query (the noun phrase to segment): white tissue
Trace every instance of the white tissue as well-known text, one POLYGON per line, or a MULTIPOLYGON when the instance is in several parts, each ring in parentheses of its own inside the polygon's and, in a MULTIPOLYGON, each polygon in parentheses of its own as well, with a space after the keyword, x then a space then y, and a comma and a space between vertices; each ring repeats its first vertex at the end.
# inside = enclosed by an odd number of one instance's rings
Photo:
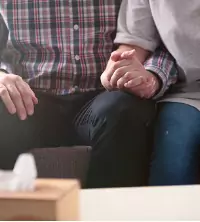
POLYGON ((18 157, 18 158, 14 167, 13 171, 8 171, 0 170, 0 191, 32 191, 34 190, 34 186, 35 180, 37 176, 37 171, 35 162, 34 157, 30 154, 23 154, 18 157))

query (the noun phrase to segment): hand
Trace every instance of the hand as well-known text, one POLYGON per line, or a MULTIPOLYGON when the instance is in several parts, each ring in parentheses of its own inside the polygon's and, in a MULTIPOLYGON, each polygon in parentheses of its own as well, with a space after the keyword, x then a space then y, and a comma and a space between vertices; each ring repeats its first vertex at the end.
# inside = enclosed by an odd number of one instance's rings
POLYGON ((101 82, 105 89, 110 90, 112 89, 112 87, 110 83, 110 80, 113 74, 117 67, 116 66, 116 60, 117 62, 120 58, 122 53, 115 51, 111 54, 111 56, 109 60, 106 68, 104 72, 102 73, 101 78, 101 82))
POLYGON ((38 100, 28 84, 26 82, 25 83, 21 77, 13 74, 6 74, 2 72, 0 72, 0 97, 2 101, 5 105, 7 109, 10 114, 15 114, 16 112, 21 120, 25 120, 27 117, 27 115, 33 115, 34 111, 34 105, 38 103, 38 100))
POLYGON ((160 87, 160 84, 158 78, 150 72, 149 72, 145 70, 145 72, 147 72, 149 76, 145 84, 144 82, 145 81, 139 78, 134 80, 131 80, 124 84, 125 88, 130 92, 142 98, 144 98, 148 99, 153 97, 156 93, 160 87), (143 85, 142 83, 143 82, 143 85))
POLYGON ((126 89, 130 92, 135 94, 136 95, 141 97, 148 98, 152 97, 156 92, 159 89, 160 85, 159 79, 153 74, 152 73, 147 71, 137 58, 135 52, 135 50, 130 50, 132 51, 127 51, 121 54, 121 60, 129 60, 129 65, 125 67, 122 67, 116 70, 112 76, 110 81, 111 85, 116 84, 119 89, 126 89))
POLYGON ((115 89, 116 87, 115 85, 110 83, 111 78, 113 75, 115 71, 121 67, 128 65, 130 62, 126 59, 121 59, 122 52, 116 51, 114 51, 111 55, 111 56, 109 60, 106 68, 104 72, 102 73, 101 78, 101 82, 105 89, 110 90, 115 89))

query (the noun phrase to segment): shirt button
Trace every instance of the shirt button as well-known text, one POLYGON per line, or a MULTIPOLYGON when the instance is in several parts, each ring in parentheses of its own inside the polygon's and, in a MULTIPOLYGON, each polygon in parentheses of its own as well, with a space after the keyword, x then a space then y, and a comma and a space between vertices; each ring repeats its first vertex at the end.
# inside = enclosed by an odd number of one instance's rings
POLYGON ((74 30, 78 30, 79 28, 79 27, 76 23, 74 26, 74 30))
POLYGON ((78 55, 76 55, 75 58, 75 60, 78 60, 76 61, 80 60, 80 56, 78 55))

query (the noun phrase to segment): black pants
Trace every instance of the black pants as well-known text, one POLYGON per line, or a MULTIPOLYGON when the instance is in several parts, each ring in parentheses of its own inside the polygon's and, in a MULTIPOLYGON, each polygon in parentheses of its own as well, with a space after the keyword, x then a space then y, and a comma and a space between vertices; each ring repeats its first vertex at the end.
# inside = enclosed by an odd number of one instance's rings
POLYGON ((0 168, 7 169, 12 168, 17 157, 20 153, 25 152, 33 148, 54 147, 76 145, 88 145, 92 146, 92 153, 88 176, 87 187, 105 187, 128 186, 140 186, 145 184, 147 180, 148 164, 148 141, 149 125, 154 117, 155 107, 153 102, 140 99, 126 93, 118 91, 111 92, 92 92, 67 96, 54 96, 46 94, 38 94, 39 102, 35 109, 35 114, 24 121, 20 121, 16 115, 10 116, 1 102, 0 107, 0 168))

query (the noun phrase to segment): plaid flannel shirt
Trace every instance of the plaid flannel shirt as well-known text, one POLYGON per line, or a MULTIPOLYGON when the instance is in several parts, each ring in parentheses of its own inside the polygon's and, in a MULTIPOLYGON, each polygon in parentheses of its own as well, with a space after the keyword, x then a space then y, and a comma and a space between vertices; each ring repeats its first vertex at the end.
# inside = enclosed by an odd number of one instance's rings
MULTIPOLYGON (((100 75, 104 70, 113 48, 113 41, 116 31, 117 17, 121 1, 122 0, 24 0, 0 0, 0 52, 1 56, 0 65, 0 69, 4 69, 9 73, 14 73, 20 75, 34 90, 47 91, 53 93, 62 95, 71 93, 88 91, 97 89, 102 87, 100 81, 100 75)), ((159 48, 154 54, 145 64, 146 69, 155 73, 162 79, 163 86, 159 95, 163 94, 169 85, 173 83, 176 76, 176 69, 174 60, 168 52, 163 48, 159 48)))
POLYGON ((155 99, 157 99, 163 96, 169 88, 169 87, 177 82, 178 76, 178 70, 177 68, 175 59, 172 56, 162 44, 160 47, 158 47, 151 57, 146 61, 144 65, 146 69, 147 70, 152 72, 158 76, 160 78, 162 85, 160 90, 154 98, 155 99))

